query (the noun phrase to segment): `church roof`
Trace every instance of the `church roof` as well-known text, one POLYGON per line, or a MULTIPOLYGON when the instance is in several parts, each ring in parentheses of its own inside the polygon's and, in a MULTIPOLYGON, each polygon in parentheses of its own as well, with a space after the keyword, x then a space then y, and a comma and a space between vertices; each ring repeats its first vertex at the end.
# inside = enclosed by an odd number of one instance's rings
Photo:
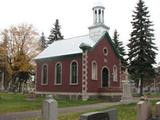
POLYGON ((93 40, 90 39, 89 35, 83 35, 85 36, 80 36, 67 39, 59 40, 54 42, 50 45, 35 58, 36 59, 41 59, 55 57, 67 55, 78 54, 78 53, 82 53, 82 49, 81 51, 80 46, 83 42, 84 43, 92 47, 96 44, 93 40))
POLYGON ((94 46, 96 46, 99 41, 105 36, 108 38, 109 39, 107 39, 110 45, 111 45, 114 52, 121 60, 121 57, 116 49, 113 44, 113 42, 110 37, 108 33, 109 32, 104 32, 100 38, 98 38, 97 42, 93 41, 89 36, 89 35, 80 36, 67 39, 59 40, 54 42, 50 45, 35 58, 35 60, 50 58, 53 58, 63 56, 70 55, 79 54, 83 52, 81 48, 82 45, 87 45, 89 47, 94 48, 94 46))

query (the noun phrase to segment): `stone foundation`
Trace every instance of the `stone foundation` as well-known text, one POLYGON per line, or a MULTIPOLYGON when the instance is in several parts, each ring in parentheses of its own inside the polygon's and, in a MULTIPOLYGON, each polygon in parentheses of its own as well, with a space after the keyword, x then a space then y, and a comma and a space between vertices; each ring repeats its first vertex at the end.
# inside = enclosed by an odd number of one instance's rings
MULTIPOLYGON (((90 99, 96 99, 98 98, 103 99, 108 102, 116 102, 120 101, 122 96, 121 93, 114 93, 110 94, 112 93, 107 94, 103 94, 103 93, 100 94, 96 93, 88 93, 89 100, 90 99)), ((36 94, 44 94, 42 95, 47 94, 51 94, 55 97, 53 98, 60 99, 66 99, 75 100, 82 99, 82 94, 80 93, 60 93, 46 92, 36 92, 36 94)))

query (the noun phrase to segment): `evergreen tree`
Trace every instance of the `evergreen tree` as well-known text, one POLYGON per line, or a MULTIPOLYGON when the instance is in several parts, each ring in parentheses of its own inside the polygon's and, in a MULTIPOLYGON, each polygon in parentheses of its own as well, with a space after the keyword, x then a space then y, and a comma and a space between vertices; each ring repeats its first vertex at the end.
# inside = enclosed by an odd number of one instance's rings
POLYGON ((63 37, 61 34, 60 29, 59 21, 57 18, 56 21, 53 28, 52 28, 50 32, 51 32, 51 33, 48 38, 49 39, 48 44, 54 43, 53 42, 64 38, 63 37))
MULTIPOLYGON (((114 42, 114 45, 121 57, 122 58, 121 63, 122 63, 122 67, 124 67, 125 68, 127 64, 126 59, 124 57, 126 54, 123 44, 121 41, 119 41, 119 34, 118 34, 117 30, 114 31, 114 35, 113 35, 113 42, 114 42)), ((122 69, 124 69, 122 68, 122 69)))
POLYGON ((156 62, 155 61, 156 52, 157 48, 155 47, 155 43, 152 41, 156 40, 154 38, 153 30, 154 31, 152 28, 153 25, 149 18, 150 18, 148 7, 146 7, 143 0, 139 0, 139 1, 137 4, 136 10, 133 13, 132 18, 133 16, 132 23, 131 21, 133 31, 131 33, 131 37, 129 41, 128 48, 129 46, 128 60, 129 58, 129 72, 131 76, 132 80, 133 78, 137 84, 140 83, 140 95, 143 95, 143 88, 144 82, 147 82, 147 80, 151 80, 154 77, 155 73, 153 66, 156 62))
POLYGON ((45 49, 47 46, 47 42, 45 38, 44 33, 42 32, 40 40, 40 45, 42 49, 45 49))

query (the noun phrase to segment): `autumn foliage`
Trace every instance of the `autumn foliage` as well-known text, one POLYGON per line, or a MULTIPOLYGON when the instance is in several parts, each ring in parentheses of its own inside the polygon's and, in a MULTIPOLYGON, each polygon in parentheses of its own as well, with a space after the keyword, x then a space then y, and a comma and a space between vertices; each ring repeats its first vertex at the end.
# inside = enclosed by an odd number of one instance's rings
POLYGON ((1 32, 1 41, 0 48, 1 62, 0 69, 5 72, 5 87, 9 87, 13 86, 13 85, 17 87, 20 92, 21 88, 21 84, 29 79, 31 74, 34 74, 34 66, 33 59, 40 51, 40 49, 38 41, 39 37, 37 32, 35 30, 32 25, 24 24, 20 24, 22 25, 14 26, 9 27, 11 28, 5 29, 1 32), (8 85, 10 84, 11 86, 8 85))

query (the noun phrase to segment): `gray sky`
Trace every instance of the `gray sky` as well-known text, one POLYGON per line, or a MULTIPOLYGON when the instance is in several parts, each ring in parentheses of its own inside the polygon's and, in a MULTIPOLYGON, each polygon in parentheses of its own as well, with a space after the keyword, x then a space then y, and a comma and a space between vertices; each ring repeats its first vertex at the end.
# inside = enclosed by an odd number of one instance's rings
MULTIPOLYGON (((65 38, 68 38, 83 35, 88 34, 88 27, 92 25, 93 23, 92 8, 95 1, 96 0, 0 0, 0 31, 1 31, 5 28, 7 28, 12 25, 17 25, 23 23, 33 24, 36 29, 39 33, 44 32, 46 37, 48 37, 51 28, 55 21, 55 19, 59 19, 60 25, 62 26, 62 30, 61 31, 65 38)), ((109 32, 111 37, 113 36, 113 32, 116 28, 120 35, 120 40, 123 41, 123 42, 125 46, 128 42, 129 37, 130 39, 131 27, 132 29, 131 24, 132 16, 133 12, 131 11, 135 10, 136 2, 137 4, 138 0, 98 0, 100 1, 104 4, 105 8, 105 24, 110 27, 110 31, 109 32)), ((145 0, 145 4, 149 7, 150 15, 151 15, 150 19, 154 24, 155 34, 156 42, 155 40, 156 45, 160 51, 160 43, 159 41, 160 37, 160 24, 159 15, 160 9, 159 4, 160 6, 160 1, 158 0, 145 0)), ((157 56, 157 62, 160 62, 160 52, 157 56)))

